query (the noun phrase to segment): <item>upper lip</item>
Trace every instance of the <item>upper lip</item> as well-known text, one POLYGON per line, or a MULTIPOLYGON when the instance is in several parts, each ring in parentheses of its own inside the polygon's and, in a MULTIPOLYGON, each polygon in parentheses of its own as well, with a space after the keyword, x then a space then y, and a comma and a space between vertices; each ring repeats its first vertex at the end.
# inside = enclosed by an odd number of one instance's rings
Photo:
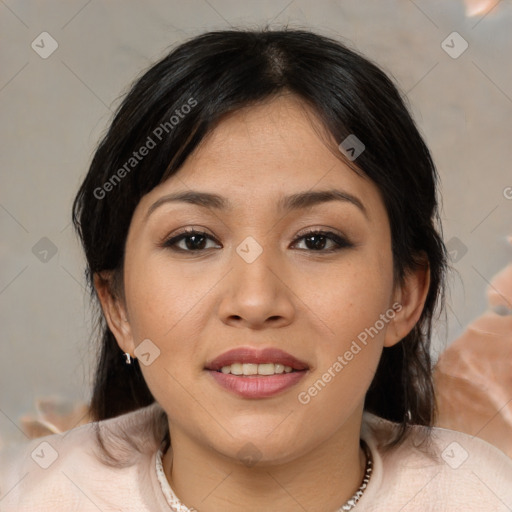
POLYGON ((255 364, 270 363, 275 363, 294 368, 292 369, 301 370, 308 369, 308 365, 305 362, 301 361, 290 354, 280 349, 272 348, 257 349, 250 347, 240 347, 225 352, 206 364, 205 368, 211 370, 220 370, 223 366, 228 366, 234 363, 251 363, 255 364))

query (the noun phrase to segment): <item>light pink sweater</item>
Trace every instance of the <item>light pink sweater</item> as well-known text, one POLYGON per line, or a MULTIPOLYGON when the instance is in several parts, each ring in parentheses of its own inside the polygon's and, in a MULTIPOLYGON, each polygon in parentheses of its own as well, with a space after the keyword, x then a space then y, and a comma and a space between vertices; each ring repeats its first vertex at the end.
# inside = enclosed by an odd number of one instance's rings
MULTIPOLYGON (((61 434, 56 434, 9 446, 0 452, 0 512, 171 512, 185 512, 190 510, 180 503, 160 469, 162 422, 155 421, 163 412, 159 404, 155 403, 146 408, 98 423, 110 432, 105 437, 105 444, 109 451, 124 463, 124 467, 112 467, 100 458, 94 428, 97 423, 90 423, 61 434), (122 431, 126 432, 127 438, 118 435, 122 431), (141 451, 131 445, 134 440, 141 451)), ((381 444, 398 426, 365 412, 361 436, 371 449, 374 469, 368 487, 354 510, 358 512, 369 511, 412 512, 447 511, 451 512, 486 511, 512 511, 512 459, 485 441, 451 430, 435 428, 428 454, 414 446, 422 435, 423 427, 416 427, 406 442, 388 452, 382 451, 381 444)))

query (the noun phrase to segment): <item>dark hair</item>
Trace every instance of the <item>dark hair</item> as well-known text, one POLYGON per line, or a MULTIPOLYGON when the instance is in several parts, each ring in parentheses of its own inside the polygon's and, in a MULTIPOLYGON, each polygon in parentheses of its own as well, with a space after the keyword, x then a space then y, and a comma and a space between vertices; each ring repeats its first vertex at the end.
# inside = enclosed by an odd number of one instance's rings
MULTIPOLYGON (((442 241, 436 194, 438 175, 429 152, 396 87, 383 71, 364 57, 335 40, 306 30, 263 30, 229 30, 204 33, 178 46, 141 76, 134 84, 117 111, 108 131, 99 145, 73 204, 73 222, 83 244, 88 264, 86 274, 94 299, 93 275, 102 271, 115 271, 118 292, 122 294, 122 271, 125 243, 134 209, 144 195, 178 171, 189 155, 226 114, 284 94, 293 94, 312 109, 338 144, 353 133, 366 147, 354 163, 336 148, 337 154, 357 172, 370 178, 379 189, 389 216, 395 279, 401 281, 408 271, 426 263, 430 266, 430 286, 421 318, 413 329, 399 344, 384 349, 375 375, 365 399, 365 410, 402 425, 390 446, 400 443, 406 436, 410 425, 417 424, 432 427, 435 415, 435 405, 430 348, 433 315, 438 304, 443 302, 446 250, 442 241), (133 153, 152 143, 158 147, 139 159, 133 153)), ((154 399, 144 380, 137 360, 131 365, 126 365, 116 341, 100 312, 101 346, 91 403, 91 415, 96 420, 106 419, 152 404, 154 399)))

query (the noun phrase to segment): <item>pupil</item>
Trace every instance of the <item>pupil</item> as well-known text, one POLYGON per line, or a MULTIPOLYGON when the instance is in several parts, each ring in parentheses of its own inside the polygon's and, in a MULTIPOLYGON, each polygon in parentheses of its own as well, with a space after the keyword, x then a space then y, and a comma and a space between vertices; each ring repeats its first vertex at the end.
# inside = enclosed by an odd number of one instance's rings
POLYGON ((204 236, 200 235, 192 235, 188 237, 187 236, 186 242, 187 248, 192 250, 196 249, 200 249, 204 247, 205 242, 206 238, 204 236), (198 243, 197 239, 198 239, 203 243, 198 243))
POLYGON ((310 248, 320 249, 322 249, 325 247, 325 243, 326 241, 325 236, 321 235, 313 235, 306 238, 306 240, 311 240, 309 241, 316 239, 316 243, 315 241, 310 248))

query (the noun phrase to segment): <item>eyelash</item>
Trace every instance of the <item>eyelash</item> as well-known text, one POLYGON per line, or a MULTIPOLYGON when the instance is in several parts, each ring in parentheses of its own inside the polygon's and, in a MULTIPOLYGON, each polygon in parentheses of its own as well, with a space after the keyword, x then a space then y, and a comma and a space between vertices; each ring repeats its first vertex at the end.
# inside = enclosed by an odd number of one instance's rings
MULTIPOLYGON (((291 244, 295 244, 299 241, 314 236, 322 236, 334 242, 337 246, 327 250, 299 249, 306 251, 320 253, 333 253, 345 248, 353 247, 353 244, 345 238, 331 231, 319 230, 311 230, 311 231, 304 233, 295 239, 291 244)), ((176 245, 180 241, 190 237, 199 235, 218 243, 216 239, 207 233, 189 228, 176 235, 166 240, 161 244, 161 247, 165 247, 177 252, 182 252, 195 253, 204 252, 206 249, 191 250, 187 249, 177 248, 176 245)))

